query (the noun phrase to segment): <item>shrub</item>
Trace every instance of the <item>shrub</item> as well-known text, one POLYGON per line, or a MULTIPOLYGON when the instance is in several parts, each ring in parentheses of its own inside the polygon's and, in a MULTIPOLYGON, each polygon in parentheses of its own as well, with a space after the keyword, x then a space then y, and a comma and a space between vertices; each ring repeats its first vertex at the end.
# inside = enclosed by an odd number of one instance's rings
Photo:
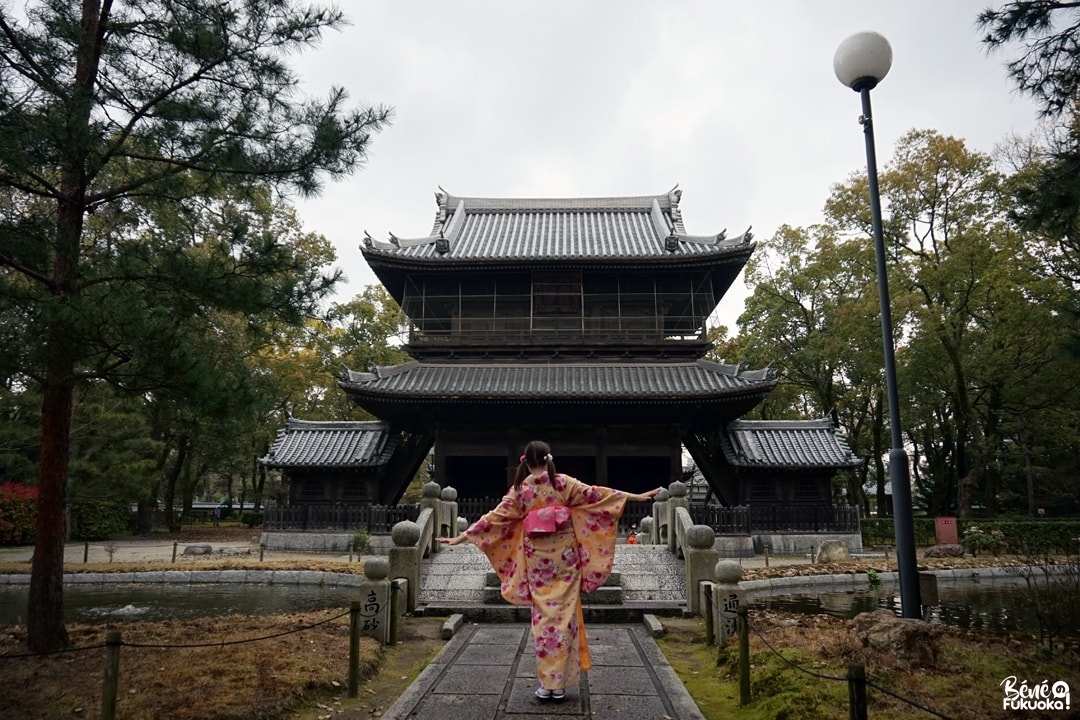
POLYGON ((78 498, 72 500, 70 504, 71 533, 74 538, 85 540, 100 540, 112 538, 126 533, 131 526, 132 515, 129 504, 123 501, 94 498, 78 498))
MULTIPOLYGON (((874 517, 861 519, 861 527, 863 544, 867 546, 882 545, 891 545, 895 543, 894 519, 890 517, 874 517)), ((934 518, 922 517, 915 517, 912 521, 916 546, 931 546, 936 544, 934 518)))
POLYGON ((0 482, 0 545, 16 545, 29 544, 34 541, 36 518, 36 506, 38 494, 37 487, 10 481, 0 482))
POLYGON ((971 524, 965 527, 961 540, 966 549, 975 556, 980 552, 990 552, 996 556, 1002 553, 1006 546, 1004 533, 998 528, 993 528, 982 525, 971 524))
POLYGON ((362 553, 367 550, 370 542, 370 535, 366 527, 358 527, 354 533, 352 543, 354 551, 358 553, 362 553))
POLYGON ((264 517, 262 512, 245 511, 242 516, 242 523, 249 528, 262 527, 264 517))

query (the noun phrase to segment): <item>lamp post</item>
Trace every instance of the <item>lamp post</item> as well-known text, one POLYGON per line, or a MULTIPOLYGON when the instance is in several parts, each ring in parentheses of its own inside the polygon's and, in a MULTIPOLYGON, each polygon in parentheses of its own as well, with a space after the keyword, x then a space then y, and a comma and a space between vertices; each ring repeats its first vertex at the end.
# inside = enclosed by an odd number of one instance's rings
POLYGON ((885 76, 891 67, 892 51, 888 42, 880 33, 862 32, 848 37, 838 47, 834 57, 834 70, 841 83, 861 94, 862 114, 859 120, 864 132, 880 306, 885 375, 891 434, 891 448, 889 456, 889 473, 893 499, 895 539, 900 578, 901 616, 907 618, 921 618, 920 590, 917 573, 909 463, 902 437, 896 376, 893 333, 882 223, 882 218, 870 97, 870 92, 885 76))

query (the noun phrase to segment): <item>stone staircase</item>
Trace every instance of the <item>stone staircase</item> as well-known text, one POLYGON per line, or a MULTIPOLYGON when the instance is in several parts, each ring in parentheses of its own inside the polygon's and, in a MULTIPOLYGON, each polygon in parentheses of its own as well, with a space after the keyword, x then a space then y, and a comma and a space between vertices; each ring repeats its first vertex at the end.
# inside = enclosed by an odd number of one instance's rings
MULTIPOLYGON (((644 613, 672 616, 681 614, 686 607, 684 565, 664 546, 636 545, 617 545, 613 571, 605 586, 583 598, 583 613, 587 622, 637 622, 644 613)), ((438 616, 461 612, 469 621, 529 621, 529 608, 510 605, 501 597, 498 579, 484 554, 469 543, 445 548, 422 562, 418 614, 438 616)))

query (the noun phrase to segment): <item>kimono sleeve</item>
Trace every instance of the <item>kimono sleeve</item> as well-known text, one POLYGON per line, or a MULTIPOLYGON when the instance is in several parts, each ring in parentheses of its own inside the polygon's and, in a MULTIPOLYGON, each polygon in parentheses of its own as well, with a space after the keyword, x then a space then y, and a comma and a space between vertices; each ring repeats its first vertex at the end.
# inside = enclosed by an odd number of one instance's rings
POLYGON ((516 499, 516 494, 512 490, 503 499, 497 507, 484 515, 465 531, 466 538, 487 556, 501 583, 501 593, 508 602, 519 605, 528 605, 531 601, 531 594, 528 587, 524 553, 523 521, 524 513, 516 499))
POLYGON ((570 511, 576 540, 578 545, 581 574, 581 590, 588 594, 602 586, 611 572, 614 559, 618 522, 625 508, 627 497, 624 492, 601 486, 589 486, 569 476, 559 476, 555 487, 563 492, 570 511))

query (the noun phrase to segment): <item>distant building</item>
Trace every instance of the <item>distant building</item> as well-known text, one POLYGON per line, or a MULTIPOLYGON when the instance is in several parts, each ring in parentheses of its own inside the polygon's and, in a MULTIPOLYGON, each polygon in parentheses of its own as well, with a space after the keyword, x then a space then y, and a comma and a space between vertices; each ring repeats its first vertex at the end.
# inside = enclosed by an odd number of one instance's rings
POLYGON ((461 497, 499 497, 527 441, 540 438, 552 444, 558 469, 585 481, 636 492, 683 479, 682 447, 686 447, 720 504, 831 506, 828 478, 857 461, 828 421, 753 424, 739 419, 763 400, 778 382, 774 371, 707 361, 706 321, 755 249, 750 231, 730 237, 723 231, 701 236, 686 233, 679 207, 681 190, 653 196, 561 199, 465 198, 438 191, 436 219, 430 234, 417 238, 366 239, 362 251, 372 270, 409 317, 407 351, 414 359, 395 366, 344 370, 339 387, 380 422, 319 424, 290 421, 262 462, 287 471, 293 486, 290 503, 396 502, 433 447, 433 480, 456 488, 461 497))

